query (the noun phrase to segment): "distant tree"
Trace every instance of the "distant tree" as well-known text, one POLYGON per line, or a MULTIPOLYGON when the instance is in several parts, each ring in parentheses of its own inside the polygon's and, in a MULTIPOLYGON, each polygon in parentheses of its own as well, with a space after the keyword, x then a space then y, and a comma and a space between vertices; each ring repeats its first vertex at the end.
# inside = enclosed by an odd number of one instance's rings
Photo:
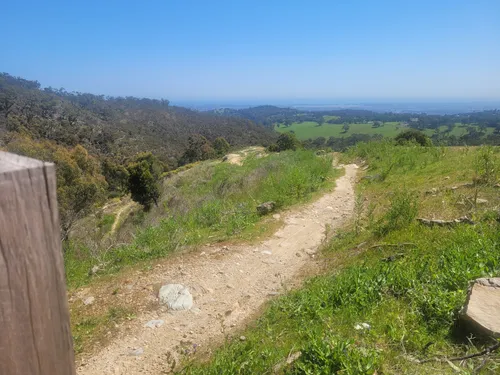
POLYGON ((347 133, 349 131, 350 127, 349 123, 344 123, 343 128, 341 129, 343 129, 342 133, 347 133))
POLYGON ((432 142, 430 138, 419 130, 411 129, 410 129, 398 134, 395 138, 396 142, 399 144, 405 144, 409 142, 415 142, 421 145, 422 146, 431 146, 432 142))
POLYGON ((206 160, 215 157, 216 153, 209 141, 203 136, 198 134, 194 134, 188 138, 188 147, 183 154, 179 160, 179 165, 183 165, 191 163, 202 160, 206 160))
POLYGON ((320 147, 324 146, 324 145, 326 141, 325 137, 319 137, 312 141, 312 144, 316 147, 320 147))
POLYGON ((102 172, 108 184, 109 191, 115 194, 122 195, 129 190, 129 173, 127 169, 122 165, 115 163, 111 158, 107 158, 102 161, 101 166, 102 172))
POLYGON ((127 168, 129 175, 129 187, 131 194, 133 200, 143 205, 145 210, 149 210, 154 202, 157 206, 160 195, 160 190, 159 181, 161 169, 159 161, 154 157, 152 153, 144 153, 138 155, 135 161, 129 164, 127 168))
POLYGON ((293 133, 289 132, 280 134, 276 143, 278 147, 279 151, 292 150, 296 150, 299 146, 300 148, 300 143, 296 137, 295 133, 293 133))
POLYGON ((373 128, 378 128, 382 126, 381 122, 378 121, 374 121, 372 127, 373 128))
POLYGON ((273 143, 274 144, 269 145, 267 149, 270 152, 279 152, 280 150, 279 151, 279 146, 277 144, 273 143))
POLYGON ((224 155, 228 152, 230 148, 230 144, 226 141, 226 139, 222 137, 219 137, 214 140, 213 144, 213 148, 215 151, 216 155, 220 157, 224 155))

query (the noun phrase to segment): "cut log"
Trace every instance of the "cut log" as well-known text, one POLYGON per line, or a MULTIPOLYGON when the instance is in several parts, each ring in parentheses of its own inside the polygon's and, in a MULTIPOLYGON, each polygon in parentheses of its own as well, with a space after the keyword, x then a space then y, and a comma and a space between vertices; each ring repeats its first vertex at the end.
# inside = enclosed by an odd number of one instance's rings
POLYGON ((11 375, 75 375, 74 358, 67 300, 56 192, 56 181, 54 165, 0 151, 0 354, 0 374, 11 375))

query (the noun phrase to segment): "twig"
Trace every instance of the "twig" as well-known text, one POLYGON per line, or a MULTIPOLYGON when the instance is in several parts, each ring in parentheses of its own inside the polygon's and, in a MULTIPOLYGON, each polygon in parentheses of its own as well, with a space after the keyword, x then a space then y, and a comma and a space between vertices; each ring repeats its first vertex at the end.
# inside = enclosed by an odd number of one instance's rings
POLYGON ((431 358, 423 360, 418 360, 418 363, 421 364, 435 361, 438 362, 445 362, 449 361, 453 362, 456 361, 460 361, 474 358, 482 356, 487 355, 495 351, 499 348, 500 348, 500 341, 495 344, 487 348, 480 352, 471 354, 465 356, 450 358, 449 359, 445 357, 441 358, 431 358))

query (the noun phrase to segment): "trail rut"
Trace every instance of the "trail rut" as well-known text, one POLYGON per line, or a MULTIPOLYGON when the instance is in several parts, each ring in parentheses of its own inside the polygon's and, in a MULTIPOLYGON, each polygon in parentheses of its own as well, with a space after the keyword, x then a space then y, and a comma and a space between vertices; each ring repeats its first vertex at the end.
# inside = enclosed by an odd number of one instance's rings
POLYGON ((161 308, 144 313, 132 321, 127 331, 77 368, 80 375, 127 374, 163 374, 171 371, 174 361, 178 361, 182 352, 197 350, 209 351, 213 344, 221 341, 225 335, 236 333, 248 319, 254 315, 266 301, 283 291, 285 287, 293 285, 306 268, 315 263, 315 255, 325 238, 327 225, 334 231, 350 217, 354 208, 354 183, 357 165, 345 165, 345 175, 337 179, 335 190, 324 195, 315 202, 280 214, 285 224, 274 235, 254 246, 207 247, 195 255, 157 266, 139 282, 151 284, 158 283, 176 283, 188 286, 194 297, 194 308, 188 311, 171 312, 161 308), (163 326, 153 329, 143 327, 151 319, 165 320, 163 326))

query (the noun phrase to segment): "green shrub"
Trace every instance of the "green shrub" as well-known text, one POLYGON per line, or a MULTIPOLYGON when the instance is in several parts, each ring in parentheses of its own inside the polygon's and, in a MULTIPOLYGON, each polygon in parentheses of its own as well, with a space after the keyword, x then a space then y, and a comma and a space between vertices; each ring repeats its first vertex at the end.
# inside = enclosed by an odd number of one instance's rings
POLYGON ((388 210, 376 226, 375 233, 378 236, 383 236, 392 231, 401 229, 411 224, 418 214, 418 202, 416 194, 409 191, 404 190, 394 192, 390 200, 390 206, 388 210))
POLYGON ((377 372, 380 366, 379 354, 376 351, 362 347, 358 347, 353 340, 345 340, 333 337, 320 338, 316 336, 312 336, 308 338, 309 344, 302 352, 300 357, 286 373, 292 375, 305 375, 309 374, 320 375, 343 374, 348 375, 372 375, 377 372))

